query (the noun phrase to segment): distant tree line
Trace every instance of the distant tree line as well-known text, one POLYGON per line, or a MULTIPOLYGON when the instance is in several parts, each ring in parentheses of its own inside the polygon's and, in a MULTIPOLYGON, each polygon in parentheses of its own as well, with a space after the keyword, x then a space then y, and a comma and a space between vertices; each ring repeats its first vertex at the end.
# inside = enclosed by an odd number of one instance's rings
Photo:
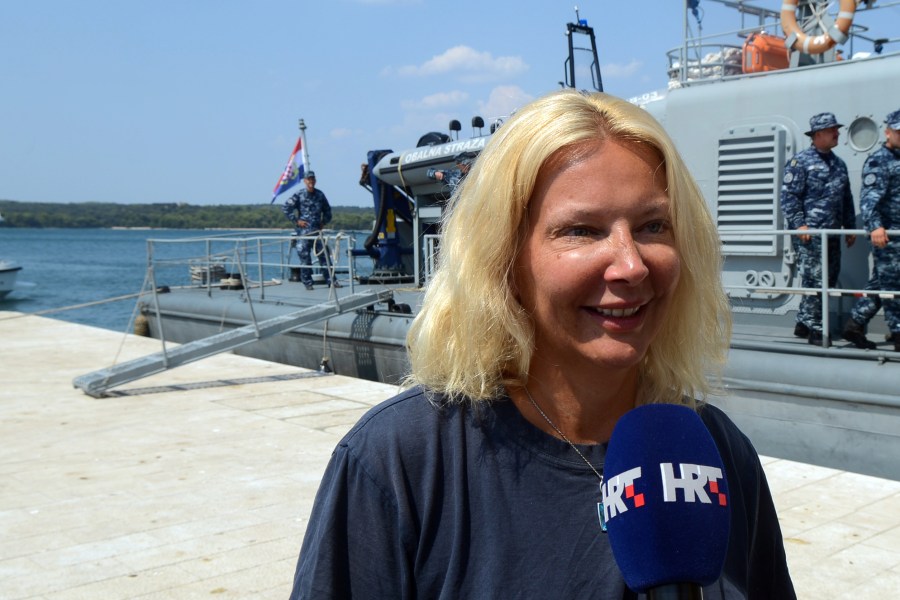
MULTIPOLYGON (((280 203, 269 205, 194 205, 179 203, 137 204, 95 203, 41 203, 0 200, 1 227, 32 228, 105 228, 120 227, 186 229, 291 229, 290 224, 281 211, 280 203)), ((338 230, 371 230, 375 216, 373 208, 333 206, 333 220, 327 227, 338 230)))

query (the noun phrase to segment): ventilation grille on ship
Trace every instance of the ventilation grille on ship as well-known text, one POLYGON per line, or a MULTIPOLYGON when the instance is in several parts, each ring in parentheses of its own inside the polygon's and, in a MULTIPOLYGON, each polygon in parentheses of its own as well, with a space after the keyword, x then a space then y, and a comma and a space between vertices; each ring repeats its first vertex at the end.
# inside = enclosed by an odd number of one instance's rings
POLYGON ((778 125, 768 125, 764 127, 744 127, 731 130, 719 140, 718 150, 716 219, 725 254, 772 256, 778 252, 778 236, 765 233, 779 228, 780 214, 778 203, 784 156, 786 130, 778 125))

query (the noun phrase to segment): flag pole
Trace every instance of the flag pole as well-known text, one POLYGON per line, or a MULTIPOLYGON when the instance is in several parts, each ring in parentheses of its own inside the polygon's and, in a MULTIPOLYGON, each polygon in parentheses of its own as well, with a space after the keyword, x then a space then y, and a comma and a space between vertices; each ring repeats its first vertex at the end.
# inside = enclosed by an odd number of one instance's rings
POLYGON ((312 170, 310 165, 306 137, 306 126, 304 120, 300 117, 299 122, 300 137, 302 141, 302 163, 304 166, 304 168, 307 173, 312 170))

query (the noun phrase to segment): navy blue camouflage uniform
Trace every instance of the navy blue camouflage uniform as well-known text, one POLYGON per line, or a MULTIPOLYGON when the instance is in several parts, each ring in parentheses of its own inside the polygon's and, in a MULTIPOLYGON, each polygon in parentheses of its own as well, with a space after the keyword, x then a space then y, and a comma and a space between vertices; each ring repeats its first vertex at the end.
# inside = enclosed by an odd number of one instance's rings
MULTIPOLYGON (((460 169, 450 169, 448 170, 442 170, 443 176, 441 180, 447 187, 451 195, 453 192, 462 180, 464 175, 460 169)), ((438 170, 433 168, 429 168, 426 173, 427 176, 432 179, 436 179, 436 174, 438 170)))
POLYGON ((451 196, 467 174, 469 169, 476 158, 477 154, 473 152, 464 152, 455 156, 455 163, 461 167, 465 167, 465 171, 461 168, 443 170, 439 170, 434 168, 429 168, 426 172, 427 178, 438 180, 437 174, 442 173, 440 181, 445 184, 448 192, 451 196))
MULTIPOLYGON (((884 145, 867 158, 862 171, 861 210, 865 229, 869 232, 882 228, 887 230, 900 229, 900 150, 884 145)), ((866 289, 900 290, 900 241, 894 236, 884 248, 873 247, 874 268, 866 289)), ((900 334, 900 299, 882 299, 874 294, 859 299, 852 310, 850 317, 860 325, 865 325, 883 305, 887 324, 893 334, 900 334)))
MULTIPOLYGON (((826 229, 855 228, 855 213, 847 168, 844 161, 831 152, 821 154, 813 145, 797 154, 786 164, 781 192, 781 204, 783 213, 790 229, 797 229, 805 225, 810 229, 826 229)), ((792 236, 793 244, 797 254, 802 286, 808 288, 820 288, 822 284, 821 239, 816 233, 808 242, 802 242, 798 236, 792 236)), ((821 334, 822 302, 820 295, 802 297, 796 321, 821 334)), ((827 245, 828 255, 829 287, 835 287, 840 270, 841 249, 839 236, 831 235, 828 239, 827 245)))
MULTIPOLYGON (((330 205, 324 193, 318 189, 314 189, 310 193, 306 188, 292 195, 284 204, 282 210, 286 217, 294 224, 296 233, 305 236, 317 234, 333 218, 330 205), (297 221, 304 221, 308 224, 304 227, 299 225, 297 221)), ((311 252, 315 251, 319 263, 324 269, 325 283, 329 284, 329 263, 326 246, 321 239, 298 239, 296 245, 300 265, 311 265, 311 252)), ((308 287, 312 285, 312 276, 311 269, 300 268, 300 280, 308 287)))

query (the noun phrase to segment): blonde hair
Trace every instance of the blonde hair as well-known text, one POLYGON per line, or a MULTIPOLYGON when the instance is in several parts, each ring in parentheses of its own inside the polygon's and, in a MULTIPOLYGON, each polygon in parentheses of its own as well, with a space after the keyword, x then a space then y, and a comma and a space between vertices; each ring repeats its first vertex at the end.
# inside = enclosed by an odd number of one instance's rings
POLYGON ((641 402, 680 402, 712 391, 706 375, 717 373, 725 361, 731 324, 729 306, 720 281, 721 255, 718 234, 698 187, 662 126, 644 110, 608 94, 583 94, 569 89, 544 96, 523 107, 493 135, 452 199, 444 222, 438 270, 424 294, 423 305, 408 334, 407 342, 412 371, 407 384, 421 384, 455 399, 488 400, 496 397, 505 385, 525 385, 533 349, 533 324, 511 292, 511 270, 527 231, 527 211, 537 178, 552 156, 580 151, 587 144, 609 139, 654 147, 664 166, 676 245, 683 266, 668 318, 640 364, 641 402))

